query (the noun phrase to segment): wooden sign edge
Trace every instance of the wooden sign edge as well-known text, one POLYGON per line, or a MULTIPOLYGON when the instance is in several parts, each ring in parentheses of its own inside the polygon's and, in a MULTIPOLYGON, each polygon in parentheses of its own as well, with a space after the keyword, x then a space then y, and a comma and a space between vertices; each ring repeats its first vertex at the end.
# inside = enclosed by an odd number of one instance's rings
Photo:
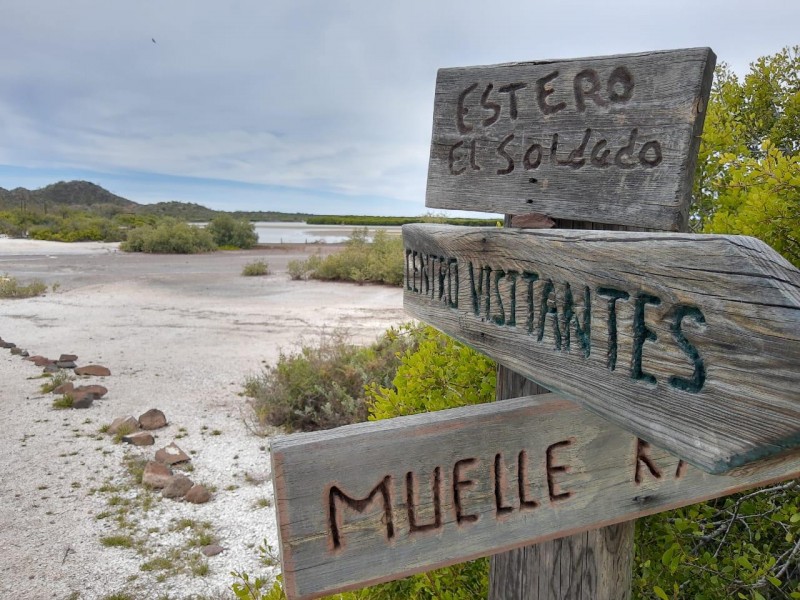
POLYGON ((496 67, 509 68, 524 66, 535 66, 566 62, 601 61, 616 58, 624 59, 667 54, 673 54, 678 52, 695 53, 700 54, 704 52, 709 52, 716 58, 712 48, 708 46, 693 46, 685 48, 664 48, 656 50, 648 50, 636 52, 602 55, 595 55, 583 57, 564 57, 515 61, 510 61, 502 63, 484 64, 478 64, 450 67, 440 67, 437 71, 437 76, 440 71, 450 71, 480 69, 496 67))
MULTIPOLYGON (((407 569, 387 575, 362 580, 303 595, 298 590, 291 552, 283 545, 284 533, 290 526, 287 517, 290 500, 285 499, 283 482, 284 474, 282 450, 308 445, 315 446, 331 440, 380 435, 385 425, 394 430, 415 427, 422 425, 434 427, 450 421, 468 418, 479 419, 516 411, 523 408, 537 408, 545 412, 560 411, 587 411, 582 406, 551 393, 506 400, 500 403, 493 402, 385 420, 360 423, 323 431, 280 436, 271 441, 271 455, 276 517, 281 535, 279 540, 284 591, 290 600, 309 600, 340 592, 350 591, 487 556, 486 551, 464 554, 455 559, 446 559, 417 568, 407 569)), ((637 510, 601 521, 594 522, 589 526, 580 526, 491 549, 490 554, 499 553, 588 531, 667 511, 783 481, 800 477, 800 466, 796 466, 792 471, 756 482, 746 482, 719 492, 714 492, 647 508, 640 506, 637 510)), ((774 459, 741 471, 743 476, 757 477, 759 471, 771 468, 788 459, 775 457, 774 459)), ((800 456, 800 448, 792 456, 800 456)))

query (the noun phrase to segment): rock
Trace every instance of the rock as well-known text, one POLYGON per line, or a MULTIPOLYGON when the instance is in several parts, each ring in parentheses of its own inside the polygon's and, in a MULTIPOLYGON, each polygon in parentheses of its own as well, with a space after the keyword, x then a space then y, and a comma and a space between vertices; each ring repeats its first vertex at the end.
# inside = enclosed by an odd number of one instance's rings
POLYGON ((171 465, 191 460, 190 456, 188 455, 173 442, 163 448, 158 450, 155 454, 155 460, 164 464, 171 465))
POLYGON ((141 428, 145 430, 152 430, 159 429, 167 425, 167 421, 163 412, 158 409, 150 409, 139 417, 139 423, 141 428))
POLYGON ((72 362, 77 361, 78 358, 77 355, 71 354, 61 354, 58 360, 58 362, 72 362))
POLYGON ((39 367, 43 367, 48 365, 52 365, 56 362, 40 355, 31 356, 26 358, 26 360, 33 362, 35 366, 39 367))
POLYGON ((74 372, 78 375, 101 376, 110 376, 111 374, 110 370, 104 366, 98 365, 89 365, 81 367, 77 367, 74 372))
POLYGON ((161 489, 167 485, 172 477, 172 472, 170 468, 165 465, 150 460, 146 465, 142 477, 142 484, 152 488, 161 489))
POLYGON ((78 394, 76 397, 73 392, 73 394, 69 394, 73 397, 72 408, 77 409, 83 409, 88 408, 93 404, 94 399, 93 395, 78 394))
POLYGON ((16 344, 9 342, 3 341, 5 340, 0 339, 0 348, 8 349, 12 349, 16 347, 16 344))
POLYGON ((184 500, 196 504, 200 504, 208 502, 211 498, 211 493, 202 485, 196 484, 184 495, 184 500))
POLYGON ((108 433, 113 434, 117 434, 119 431, 124 429, 131 432, 139 431, 139 424, 136 418, 131 415, 127 416, 119 417, 114 419, 108 429, 108 433))
MULTIPOLYGON (((18 356, 22 355, 25 351, 21 348, 17 347, 14 347, 10 349, 10 353, 13 355, 17 355, 18 356)), ((27 357, 27 353, 26 351, 26 355, 27 357)))
POLYGON ((103 397, 109 390, 105 387, 100 385, 90 385, 86 386, 82 386, 74 387, 75 391, 83 392, 93 394, 95 399, 99 399, 103 397))
POLYGON ((68 381, 56 387, 52 391, 52 393, 57 394, 67 394, 72 392, 76 389, 72 382, 68 381))
POLYGON ((52 364, 48 364, 44 365, 43 373, 46 374, 50 374, 59 372, 60 369, 54 364, 50 363, 52 364))
POLYGON ((139 446, 153 445, 155 440, 151 433, 145 432, 138 432, 126 435, 121 438, 122 442, 131 444, 139 446))
POLYGON ((76 363, 73 361, 56 361, 55 364, 58 368, 63 369, 73 369, 76 367, 76 363))
POLYGON ((211 544, 201 548, 201 551, 205 556, 210 557, 215 556, 223 552, 225 548, 217 544, 211 544))
POLYGON ((194 485, 191 479, 184 475, 178 474, 171 477, 169 481, 162 491, 162 496, 166 498, 170 498, 174 499, 183 497, 194 485))
POLYGON ((22 357, 27 357, 29 356, 29 352, 28 351, 23 349, 20 353, 19 355, 22 357))
POLYGON ((90 390, 82 389, 79 387, 73 389, 69 394, 75 400, 89 399, 94 400, 99 398, 99 395, 90 390))

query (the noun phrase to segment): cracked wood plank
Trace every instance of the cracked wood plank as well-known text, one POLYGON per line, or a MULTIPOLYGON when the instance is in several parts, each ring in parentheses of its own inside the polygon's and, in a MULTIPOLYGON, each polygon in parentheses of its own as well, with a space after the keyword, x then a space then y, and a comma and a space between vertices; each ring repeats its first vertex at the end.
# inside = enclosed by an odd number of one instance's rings
POLYGON ((552 217, 675 231, 686 230, 694 169, 716 57, 708 47, 603 57, 514 63, 499 65, 440 69, 437 76, 426 200, 426 207, 518 214, 534 212, 552 217))
POLYGON ((626 429, 714 474, 787 451, 800 442, 800 272, 765 244, 749 237, 629 232, 533 231, 427 225, 403 226, 406 261, 404 308, 412 315, 480 351, 547 388, 575 400, 626 429))
MULTIPOLYGON (((574 404, 550 393, 498 402, 276 438, 270 447, 280 536, 285 591, 290 599, 312 598, 393 579, 501 551, 571 535, 800 475, 800 453, 784 461, 761 465, 737 477, 706 474, 574 404)), ((574 548, 577 562, 592 559, 574 548)))

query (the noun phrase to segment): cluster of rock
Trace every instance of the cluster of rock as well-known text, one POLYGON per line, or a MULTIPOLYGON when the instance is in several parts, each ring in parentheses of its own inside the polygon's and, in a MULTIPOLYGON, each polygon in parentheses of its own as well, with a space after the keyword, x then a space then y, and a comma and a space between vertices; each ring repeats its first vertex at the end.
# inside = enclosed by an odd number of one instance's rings
MULTIPOLYGON (((19 347, 14 343, 5 341, 0 337, 0 348, 9 349, 12 355, 21 356, 24 360, 32 362, 36 367, 43 367, 43 374, 53 374, 63 370, 72 370, 76 376, 96 376, 103 377, 111 375, 111 371, 105 366, 94 364, 81 366, 77 365, 78 356, 73 354, 61 354, 58 359, 52 359, 39 355, 31 356, 28 351, 19 347)), ((95 400, 100 399, 108 393, 108 389, 100 385, 82 385, 76 386, 71 382, 67 382, 51 390, 53 393, 72 397, 72 408, 81 409, 89 408, 95 400)))
MULTIPOLYGON (((57 360, 38 355, 30 356, 24 359, 32 362, 37 366, 44 368, 44 373, 53 373, 63 370, 72 370, 78 376, 110 376, 110 370, 102 365, 87 365, 79 368, 76 363, 78 356, 73 354, 61 354, 57 360)), ((70 380, 52 389, 52 393, 72 397, 71 407, 77 409, 89 408, 95 400, 100 399, 108 393, 108 389, 101 385, 82 385, 76 386, 70 380)))
MULTIPOLYGON (((154 489, 160 489, 163 497, 198 504, 207 503, 211 498, 211 493, 205 486, 195 483, 185 474, 173 473, 172 466, 188 462, 192 459, 173 442, 155 452, 154 460, 146 462, 142 478, 142 484, 154 489)), ((161 410, 151 408, 137 418, 130 415, 114 419, 107 432, 113 434, 120 434, 123 442, 138 446, 155 445, 155 438, 151 432, 167 426, 167 418, 161 410)), ((111 375, 111 371, 105 366, 94 364, 78 366, 76 354, 61 354, 57 360, 38 355, 31 356, 28 351, 0 338, 0 348, 9 349, 12 355, 17 355, 43 369, 44 374, 53 374, 63 370, 72 370, 76 376, 85 377, 89 376, 106 377, 111 375)), ((104 397, 109 390, 101 385, 77 385, 72 381, 66 381, 52 390, 53 394, 68 396, 72 399, 71 408, 81 409, 90 407, 94 401, 104 397)), ((222 546, 212 544, 202 548, 203 555, 213 556, 225 550, 222 546)))
POLYGON ((26 357, 30 354, 25 350, 20 348, 14 343, 5 341, 0 337, 0 348, 6 349, 10 350, 12 355, 16 355, 26 357))
MULTIPOLYGON (((205 486, 195 483, 186 475, 173 473, 172 466, 188 462, 192 459, 174 442, 156 451, 154 459, 146 463, 142 477, 142 484, 153 489, 160 489, 163 497, 198 504, 208 502, 211 498, 211 494, 205 486)), ((167 425, 167 419, 163 412, 157 409, 150 409, 137 418, 130 415, 115 418, 107 431, 112 434, 124 433, 120 438, 124 442, 139 446, 154 445, 155 439, 151 431, 163 428, 167 425)))
POLYGON ((72 370, 77 376, 111 376, 110 370, 105 366, 93 364, 82 366, 77 366, 77 356, 73 354, 61 354, 59 359, 50 359, 40 355, 30 356, 26 354, 24 359, 32 362, 39 367, 43 367, 43 372, 52 374, 61 370, 72 370))
POLYGON ((73 382, 69 381, 58 386, 52 390, 52 393, 70 396, 73 400, 72 407, 77 409, 90 407, 94 400, 100 399, 108 393, 108 389, 101 385, 83 385, 75 386, 73 382))

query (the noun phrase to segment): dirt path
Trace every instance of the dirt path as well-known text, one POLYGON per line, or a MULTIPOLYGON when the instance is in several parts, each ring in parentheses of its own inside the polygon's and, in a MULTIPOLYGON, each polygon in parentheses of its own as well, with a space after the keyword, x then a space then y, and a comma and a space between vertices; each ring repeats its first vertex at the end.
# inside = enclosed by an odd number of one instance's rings
POLYGON ((243 380, 304 337, 315 337, 322 328, 346 327, 357 341, 369 341, 391 324, 405 321, 400 288, 289 281, 285 263, 315 250, 304 246, 192 256, 146 256, 117 253, 110 245, 65 245, 0 239, 0 272, 24 279, 36 277, 61 287, 43 297, 16 301, 0 300, 0 337, 34 353, 54 358, 63 353, 78 354, 78 364, 97 363, 111 368, 112 376, 93 380, 109 388, 108 395, 86 410, 54 410, 52 395, 39 392, 41 369, 0 349, 0 416, 3 450, 0 454, 0 598, 99 598, 125 591, 132 598, 228 598, 232 570, 264 573, 257 548, 265 540, 277 547, 269 468, 268 439, 251 434, 244 421, 245 401, 240 395, 243 380), (217 489, 211 502, 199 506, 165 499, 134 486, 124 458, 148 457, 173 440, 192 456, 191 479, 217 489), (154 406, 163 410, 171 424, 156 432, 156 445, 140 449, 116 443, 98 430, 118 415, 139 415, 154 406), (241 277, 241 266, 257 258, 268 260, 274 274, 260 278, 241 277), (227 550, 208 559, 199 554, 200 543, 213 537, 227 550), (100 539, 119 535, 118 546, 104 547, 100 539))

